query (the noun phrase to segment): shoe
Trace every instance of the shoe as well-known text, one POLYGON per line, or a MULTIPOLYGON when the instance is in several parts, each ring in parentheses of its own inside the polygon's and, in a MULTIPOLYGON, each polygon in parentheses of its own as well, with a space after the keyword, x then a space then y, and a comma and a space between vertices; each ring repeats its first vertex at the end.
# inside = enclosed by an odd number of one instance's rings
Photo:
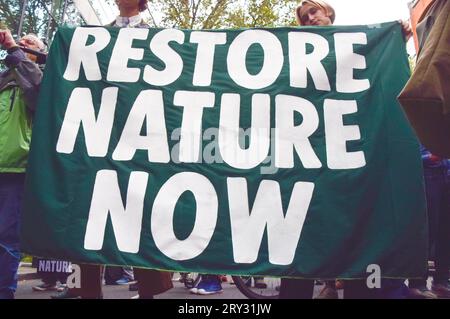
POLYGON ((317 297, 314 298, 317 299, 338 299, 338 295, 337 290, 331 287, 327 286, 325 286, 321 291, 317 297))
POLYGON ((254 282, 254 287, 260 289, 265 289, 267 288, 267 284, 265 283, 263 278, 260 278, 256 279, 255 277, 254 282))
POLYGON ((218 276, 214 275, 210 275, 208 276, 204 276, 199 283, 196 288, 196 292, 192 292, 195 288, 191 289, 191 292, 194 293, 201 295, 209 295, 213 294, 222 293, 223 291, 221 284, 220 278, 218 276))
POLYGON ((197 286, 193 287, 194 288, 189 289, 189 292, 192 294, 198 294, 198 287, 203 280, 205 279, 202 279, 208 277, 205 275, 201 275, 201 279, 199 283, 198 282, 197 286))
POLYGON ((438 283, 433 282, 431 290, 438 298, 450 298, 450 283, 449 281, 438 283))
POLYGON ((409 288, 408 291, 408 298, 413 299, 437 299, 438 297, 436 294, 429 290, 425 287, 422 287, 418 288, 409 288))
POLYGON ((189 293, 196 294, 198 293, 198 288, 196 287, 191 288, 189 291, 191 292, 189 293))
POLYGON ((35 286, 32 287, 32 290, 35 291, 56 291, 57 289, 57 288, 56 284, 52 284, 42 283, 42 284, 35 286))
POLYGON ((133 280, 125 277, 120 279, 115 282, 116 285, 125 285, 134 283, 137 282, 133 280))
POLYGON ((73 295, 69 288, 65 288, 61 293, 54 295, 50 296, 51 299, 81 299, 81 297, 77 295, 73 295))
POLYGON ((58 292, 62 292, 67 288, 67 284, 60 284, 59 286, 58 284, 56 291, 58 292))
POLYGON ((138 295, 132 296, 131 299, 139 299, 139 293, 138 295))

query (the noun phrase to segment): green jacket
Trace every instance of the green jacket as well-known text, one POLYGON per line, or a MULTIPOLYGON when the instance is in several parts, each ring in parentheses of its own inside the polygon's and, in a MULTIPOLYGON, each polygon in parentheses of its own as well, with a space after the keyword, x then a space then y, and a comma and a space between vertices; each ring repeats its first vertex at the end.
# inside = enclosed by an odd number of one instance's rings
POLYGON ((6 72, 0 73, 0 173, 24 173, 26 168, 31 137, 32 121, 32 115, 34 111, 37 100, 38 91, 42 76, 42 72, 36 64, 29 60, 21 50, 15 50, 8 55, 6 62, 9 68, 6 72))

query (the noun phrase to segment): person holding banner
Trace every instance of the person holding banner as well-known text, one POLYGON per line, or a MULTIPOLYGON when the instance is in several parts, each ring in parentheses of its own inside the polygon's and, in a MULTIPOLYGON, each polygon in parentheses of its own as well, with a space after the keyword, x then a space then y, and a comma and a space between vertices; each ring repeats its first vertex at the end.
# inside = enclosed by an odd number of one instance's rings
POLYGON ((37 102, 37 96, 42 77, 42 72, 37 64, 35 56, 25 54, 19 46, 41 52, 45 50, 44 44, 33 34, 26 35, 16 43, 9 29, 0 30, 0 44, 8 53, 5 62, 8 69, 0 74, 0 212, 0 299, 7 299, 14 298, 14 293, 17 287, 17 272, 20 260, 19 243, 19 224, 24 188, 25 174, 31 137, 32 118, 37 102))
MULTIPOLYGON (((147 269, 134 268, 134 274, 137 281, 139 298, 144 299, 152 299, 154 295, 159 294, 172 288, 173 286, 171 279, 171 273, 147 269)), ((112 26, 119 27, 149 28, 148 24, 143 19, 140 13, 148 9, 148 0, 116 0, 116 3, 119 9, 120 13, 116 19, 112 26)))
MULTIPOLYGON (((134 276, 137 281, 138 291, 140 299, 153 299, 154 295, 162 293, 172 288, 171 273, 167 272, 162 272, 150 269, 133 268, 134 276)), ((101 266, 97 265, 84 265, 80 265, 81 273, 81 289, 75 288, 66 290, 61 294, 53 297, 59 299, 71 298, 79 296, 83 298, 96 299, 102 298, 101 266)), ((148 24, 144 21, 140 13, 147 9, 148 0, 115 0, 120 12, 116 20, 107 26, 115 27, 138 28, 149 28, 148 24)), ((130 290, 133 290, 130 286, 130 290)))
MULTIPOLYGON (((324 1, 320 0, 303 0, 296 10, 296 19, 299 25, 304 26, 329 26, 333 25, 336 17, 335 10, 329 4, 324 1)), ((412 30, 408 21, 400 21, 405 39, 406 42, 411 38, 412 34, 412 30)))
MULTIPOLYGON (((323 0, 303 0, 297 8, 295 14, 297 22, 301 26, 333 26, 336 16, 334 8, 323 0)), ((293 298, 304 299, 308 299, 312 298, 314 287, 314 280, 294 279, 289 279, 285 278, 281 280, 280 295, 278 296, 282 299, 289 299, 293 298)), ((378 289, 368 289, 364 280, 352 280, 350 281, 345 281, 345 298, 351 299, 356 298, 360 298, 367 299, 376 298, 384 292, 377 292, 378 289)), ((320 299, 337 299, 338 295, 334 280, 327 280, 324 287, 317 298, 320 299)), ((402 26, 402 31, 406 42, 412 35, 412 31, 408 21, 399 21, 402 26)), ((404 286, 395 282, 393 290, 403 291, 404 286)))
MULTIPOLYGON (((325 2, 320 0, 305 0, 297 7, 295 16, 298 24, 302 26, 329 26, 333 25, 336 16, 334 8, 325 2)), ((281 299, 291 298, 306 299, 312 298, 314 286, 314 280, 281 279, 280 296, 281 299)), ((336 290, 334 281, 325 281, 325 285, 320 293, 318 298, 322 299, 337 299, 338 295, 336 290)))

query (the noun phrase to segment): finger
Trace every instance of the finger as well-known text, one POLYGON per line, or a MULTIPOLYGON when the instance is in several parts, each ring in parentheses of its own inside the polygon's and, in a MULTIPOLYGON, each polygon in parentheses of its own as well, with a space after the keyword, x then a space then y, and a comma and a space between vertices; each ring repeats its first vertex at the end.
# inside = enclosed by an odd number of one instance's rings
POLYGON ((10 30, 6 29, 8 30, 5 30, 4 35, 5 39, 12 38, 12 34, 11 34, 10 30))

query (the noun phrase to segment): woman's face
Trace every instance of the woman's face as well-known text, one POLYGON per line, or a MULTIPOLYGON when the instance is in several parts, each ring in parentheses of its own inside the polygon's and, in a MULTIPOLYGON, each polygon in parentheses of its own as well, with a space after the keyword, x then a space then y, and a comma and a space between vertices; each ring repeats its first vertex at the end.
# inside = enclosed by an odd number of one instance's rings
POLYGON ((299 14, 300 20, 302 23, 302 25, 309 26, 325 26, 332 25, 331 19, 330 18, 323 9, 317 7, 310 4, 306 4, 301 7, 299 14))

